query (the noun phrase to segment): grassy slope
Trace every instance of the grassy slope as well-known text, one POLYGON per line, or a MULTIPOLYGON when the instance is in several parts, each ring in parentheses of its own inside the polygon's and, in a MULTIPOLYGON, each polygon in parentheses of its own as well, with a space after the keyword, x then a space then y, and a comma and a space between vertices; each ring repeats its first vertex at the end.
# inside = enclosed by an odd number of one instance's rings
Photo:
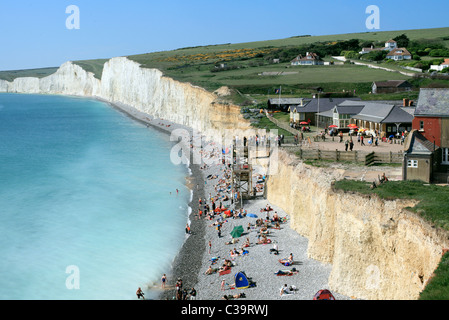
MULTIPOLYGON (((289 64, 271 65, 213 73, 209 71, 218 62, 226 60, 226 54, 232 58, 239 54, 238 50, 246 49, 240 57, 247 56, 249 60, 243 60, 238 63, 244 66, 251 62, 261 62, 258 58, 250 54, 278 47, 295 46, 317 42, 330 42, 342 40, 356 39, 374 41, 385 41, 404 33, 412 40, 441 38, 449 33, 449 28, 436 28, 434 29, 426 29, 355 33, 335 35, 296 37, 282 39, 233 44, 228 44, 183 48, 176 50, 134 55, 128 57, 142 64, 143 67, 151 67, 160 69, 169 76, 178 80, 191 82, 204 87, 209 90, 214 90, 223 85, 238 86, 245 86, 249 83, 253 86, 269 86, 307 84, 339 82, 348 83, 364 82, 368 83, 376 80, 401 79, 405 77, 396 73, 368 69, 352 66, 332 66, 324 68, 315 67, 305 68, 290 68, 289 64), (258 73, 266 71, 299 71, 299 74, 284 76, 257 76, 258 73)), ((55 68, 14 71, 0 71, 0 79, 5 79, 10 81, 19 76, 35 76, 42 77, 55 72, 55 68)), ((97 78, 101 78, 102 66, 106 59, 95 59, 75 62, 89 71, 93 71, 97 78)), ((449 47, 449 39, 443 42, 449 47)))

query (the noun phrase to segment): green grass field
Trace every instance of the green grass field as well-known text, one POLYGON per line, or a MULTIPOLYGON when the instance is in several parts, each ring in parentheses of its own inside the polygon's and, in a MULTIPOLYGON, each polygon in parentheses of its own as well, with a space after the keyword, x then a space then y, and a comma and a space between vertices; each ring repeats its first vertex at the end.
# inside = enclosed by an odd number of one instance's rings
MULTIPOLYGON (((132 55, 127 57, 147 68, 157 68, 173 79, 198 85, 212 92, 222 86, 228 86, 243 94, 250 95, 271 95, 277 87, 282 86, 285 93, 292 95, 311 95, 311 87, 321 86, 325 92, 352 92, 356 90, 357 95, 367 95, 373 81, 411 79, 399 73, 373 69, 362 66, 352 65, 308 66, 292 66, 287 62, 275 64, 264 58, 280 48, 294 48, 302 45, 320 42, 332 44, 336 42, 357 39, 361 41, 385 41, 405 33, 410 40, 430 39, 438 41, 449 48, 449 28, 385 31, 316 36, 299 36, 281 39, 231 44, 223 44, 182 48, 176 50, 156 52, 132 55), (221 63, 226 63, 226 69, 217 68, 221 63), (272 75, 260 75, 263 73, 275 73, 272 75), (281 75, 282 71, 289 73, 281 75)), ((10 81, 17 77, 32 76, 42 77, 55 72, 56 68, 13 71, 0 71, 0 78, 10 81)), ((101 78, 104 63, 108 59, 93 59, 74 62, 86 70, 94 73, 96 78, 101 78)), ((234 103, 243 105, 249 102, 240 95, 235 95, 234 103)), ((392 68, 401 69, 395 65, 385 64, 392 68)), ((324 61, 331 61, 331 57, 324 57, 324 61)), ((402 99, 402 94, 393 98, 402 99)))

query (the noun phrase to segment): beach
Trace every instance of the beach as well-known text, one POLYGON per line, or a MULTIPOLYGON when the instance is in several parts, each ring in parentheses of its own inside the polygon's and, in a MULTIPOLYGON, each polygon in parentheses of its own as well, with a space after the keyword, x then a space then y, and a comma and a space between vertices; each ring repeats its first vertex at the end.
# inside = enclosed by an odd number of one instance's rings
MULTIPOLYGON (((214 198, 216 206, 222 205, 240 211, 240 201, 237 205, 231 201, 231 193, 226 191, 225 184, 230 181, 230 172, 229 164, 232 160, 230 154, 225 155, 225 164, 222 163, 222 150, 212 142, 201 140, 203 149, 199 148, 199 137, 195 136, 191 141, 194 145, 188 147, 194 152, 198 152, 206 159, 214 158, 213 163, 207 166, 189 163, 191 175, 186 178, 186 184, 192 193, 192 199, 189 205, 191 211, 188 222, 190 231, 172 265, 172 269, 165 272, 167 279, 165 288, 161 289, 161 282, 150 284, 147 290, 156 291, 161 300, 177 300, 175 284, 178 280, 182 280, 182 288, 186 289, 187 299, 191 299, 189 293, 193 287, 196 292, 195 300, 222 300, 226 298, 244 300, 311 300, 319 290, 327 289, 331 266, 307 257, 308 240, 300 235, 290 227, 289 216, 283 209, 268 202, 263 196, 263 189, 259 190, 255 199, 243 201, 243 212, 240 216, 223 218, 223 214, 216 214, 209 219, 205 217, 204 205, 212 206, 211 198, 214 198), (239 289, 235 286, 235 275, 243 271, 250 283, 249 288, 239 289), (261 227, 256 225, 257 219, 268 227, 266 237, 270 243, 259 244, 261 227), (244 232, 230 245, 232 239, 230 232, 237 226, 243 226, 244 232), (220 275, 219 269, 227 259, 231 268, 220 275), (279 260, 288 258, 291 253, 294 261, 288 265, 281 264, 279 260), (285 285, 291 289, 288 294, 280 294, 280 289, 285 285), (279 218, 279 228, 271 221, 276 213, 279 218), (221 236, 218 235, 217 224, 221 220, 221 236), (211 274, 205 274, 209 268, 215 271, 211 274), (276 244, 278 250, 277 254, 272 250, 276 244), (235 249, 242 254, 230 254, 235 249), (271 211, 263 211, 267 206, 271 207, 271 211), (249 246, 242 246, 249 239, 249 246), (203 211, 202 217, 198 215, 199 210, 203 211), (227 195, 229 200, 222 199, 227 195)), ((153 118, 125 106, 111 104, 115 107, 139 121, 170 134, 172 130, 182 128, 192 133, 192 129, 161 119, 153 118)), ((254 185, 265 173, 261 166, 253 166, 253 179, 254 185)), ((348 300, 349 298, 332 291, 336 300, 348 300)))

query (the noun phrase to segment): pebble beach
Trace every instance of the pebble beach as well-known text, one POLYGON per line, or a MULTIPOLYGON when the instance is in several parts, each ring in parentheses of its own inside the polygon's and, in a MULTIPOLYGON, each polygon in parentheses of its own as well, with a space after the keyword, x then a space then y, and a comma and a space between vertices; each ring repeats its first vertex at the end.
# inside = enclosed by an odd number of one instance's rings
MULTIPOLYGON (((199 141, 190 140, 194 146, 189 146, 192 152, 199 152, 203 158, 207 158, 209 165, 189 164, 191 176, 186 177, 186 184, 193 195, 190 205, 191 213, 187 222, 190 228, 190 233, 186 233, 185 240, 178 254, 173 261, 172 268, 165 273, 167 278, 165 288, 161 288, 161 282, 152 284, 146 289, 157 293, 160 300, 177 300, 175 284, 178 280, 182 280, 182 288, 186 289, 187 299, 191 299, 190 292, 193 287, 196 292, 195 300, 309 300, 313 300, 314 295, 320 290, 329 289, 328 280, 332 266, 307 257, 308 240, 300 235, 290 227, 289 216, 283 209, 272 204, 263 197, 263 183, 255 199, 236 203, 231 202, 231 195, 225 184, 230 182, 230 169, 228 165, 232 160, 230 154, 224 155, 224 162, 221 148, 215 147, 213 142, 201 141, 201 150, 199 141), (212 209, 212 198, 216 207, 222 206, 238 212, 243 208, 241 215, 229 216, 217 213, 206 217, 205 205, 212 209), (251 284, 249 288, 239 289, 235 286, 235 275, 239 272, 244 272, 251 284), (266 228, 268 243, 264 244, 258 243, 261 239, 261 226, 257 226, 258 219, 266 228), (244 232, 232 242, 231 231, 237 226, 243 226, 244 232), (287 266, 278 261, 287 258, 293 254, 293 263, 287 266), (226 261, 231 267, 223 275, 218 271, 226 261), (287 293, 281 294, 281 288, 286 285, 291 290, 287 293), (275 213, 279 218, 279 225, 272 221, 275 213), (221 223, 221 235, 218 234, 217 222, 221 223), (263 211, 267 206, 271 207, 272 211, 263 211), (230 254, 234 249, 241 254, 230 254), (206 274, 208 269, 214 270, 211 274, 206 274), (217 160, 210 165, 212 157, 217 160), (243 246, 249 240, 249 245, 243 246), (201 217, 198 210, 202 211, 201 217), (278 251, 274 251, 275 245, 278 251)), ((182 128, 192 132, 189 128, 161 119, 150 118, 147 114, 138 113, 121 105, 113 105, 135 119, 146 123, 169 134, 173 129, 182 128)), ((253 166, 253 186, 265 173, 262 167, 253 166)), ((348 297, 332 292, 336 300, 351 300, 348 297)))

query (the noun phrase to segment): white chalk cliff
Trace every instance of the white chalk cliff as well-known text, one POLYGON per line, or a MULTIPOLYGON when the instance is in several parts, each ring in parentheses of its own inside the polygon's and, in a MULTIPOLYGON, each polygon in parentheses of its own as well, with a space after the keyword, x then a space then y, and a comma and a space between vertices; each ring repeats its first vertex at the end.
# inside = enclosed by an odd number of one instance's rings
POLYGON ((141 68, 139 64, 124 57, 111 58, 105 63, 101 79, 95 78, 93 73, 87 72, 79 66, 71 62, 66 62, 53 74, 40 79, 31 77, 17 78, 11 82, 0 80, 0 92, 18 93, 57 94, 99 98, 126 108, 131 108, 149 115, 191 127, 207 136, 212 137, 222 133, 227 129, 237 129, 245 130, 250 129, 250 123, 243 118, 238 106, 222 104, 217 102, 218 95, 187 83, 183 83, 164 76, 162 72, 156 69, 141 68))

